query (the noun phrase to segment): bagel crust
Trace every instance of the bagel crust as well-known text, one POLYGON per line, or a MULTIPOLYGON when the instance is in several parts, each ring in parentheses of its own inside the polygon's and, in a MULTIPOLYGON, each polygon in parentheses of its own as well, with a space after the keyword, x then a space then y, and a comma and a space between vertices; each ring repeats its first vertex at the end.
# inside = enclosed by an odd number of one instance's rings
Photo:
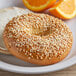
POLYGON ((7 54, 7 55, 11 53, 6 49, 5 45, 4 47, 3 37, 2 36, 4 28, 6 25, 12 18, 17 16, 18 15, 26 14, 30 12, 32 12, 27 9, 16 7, 9 7, 7 8, 0 9, 0 53, 7 54), (12 15, 11 16, 11 14, 12 14, 12 15))
POLYGON ((19 16, 15 17, 6 25, 3 35, 4 41, 7 48, 11 53, 12 54, 20 59, 21 59, 28 62, 35 64, 42 65, 47 65, 56 63, 60 61, 66 57, 70 51, 72 46, 73 40, 73 36, 71 31, 66 24, 62 21, 58 19, 53 17, 46 14, 42 14, 28 13, 30 14, 26 14, 19 16))

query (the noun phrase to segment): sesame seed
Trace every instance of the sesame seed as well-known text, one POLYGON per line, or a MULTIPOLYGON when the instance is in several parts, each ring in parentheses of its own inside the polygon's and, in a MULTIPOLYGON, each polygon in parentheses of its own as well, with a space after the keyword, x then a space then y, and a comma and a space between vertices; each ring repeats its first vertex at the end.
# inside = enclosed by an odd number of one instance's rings
POLYGON ((23 52, 25 52, 25 49, 23 49, 23 52))
POLYGON ((31 57, 28 57, 28 59, 31 59, 31 57))

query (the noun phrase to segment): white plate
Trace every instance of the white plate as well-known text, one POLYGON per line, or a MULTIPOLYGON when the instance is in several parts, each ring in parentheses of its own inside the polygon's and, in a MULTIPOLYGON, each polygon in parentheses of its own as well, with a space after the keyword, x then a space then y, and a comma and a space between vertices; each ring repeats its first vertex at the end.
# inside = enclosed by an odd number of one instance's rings
MULTIPOLYGON (((0 69, 8 70, 9 71, 18 73, 33 74, 38 74, 42 73, 51 72, 63 69, 70 66, 74 64, 76 64, 76 18, 73 18, 73 19, 65 21, 66 23, 69 27, 73 33, 74 43, 73 41, 73 46, 69 55, 62 61, 58 63, 52 65, 44 66, 39 66, 25 62, 14 57, 9 55, 9 56, 1 54, 0 55, 0 69)), ((15 6, 24 7, 22 1, 23 0, 0 0, 0 8, 10 7, 11 6, 15 6)))

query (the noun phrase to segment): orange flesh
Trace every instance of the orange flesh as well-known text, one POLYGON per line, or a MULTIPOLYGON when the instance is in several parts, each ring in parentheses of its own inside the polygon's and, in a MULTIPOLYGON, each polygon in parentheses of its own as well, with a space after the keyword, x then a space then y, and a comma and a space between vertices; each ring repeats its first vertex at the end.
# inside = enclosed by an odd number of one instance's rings
POLYGON ((72 14, 75 9, 75 0, 67 0, 69 1, 65 1, 61 3, 58 7, 60 10, 67 14, 72 14), (64 8, 65 8, 65 9, 64 10, 64 8))
POLYGON ((38 6, 46 4, 48 1, 49 0, 32 0, 32 3, 31 0, 27 0, 28 3, 32 6, 38 6))

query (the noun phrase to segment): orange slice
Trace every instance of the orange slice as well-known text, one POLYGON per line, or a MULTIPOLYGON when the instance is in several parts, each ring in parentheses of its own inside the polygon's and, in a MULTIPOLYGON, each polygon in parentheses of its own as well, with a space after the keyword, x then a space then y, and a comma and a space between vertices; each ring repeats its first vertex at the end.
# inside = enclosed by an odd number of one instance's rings
POLYGON ((57 0, 23 0, 24 5, 29 9, 33 11, 42 11, 47 8, 48 8, 54 4, 57 0))
POLYGON ((51 8, 49 10, 51 14, 62 19, 70 19, 74 17, 75 17, 76 13, 76 0, 63 0, 58 6, 54 6, 51 8))

